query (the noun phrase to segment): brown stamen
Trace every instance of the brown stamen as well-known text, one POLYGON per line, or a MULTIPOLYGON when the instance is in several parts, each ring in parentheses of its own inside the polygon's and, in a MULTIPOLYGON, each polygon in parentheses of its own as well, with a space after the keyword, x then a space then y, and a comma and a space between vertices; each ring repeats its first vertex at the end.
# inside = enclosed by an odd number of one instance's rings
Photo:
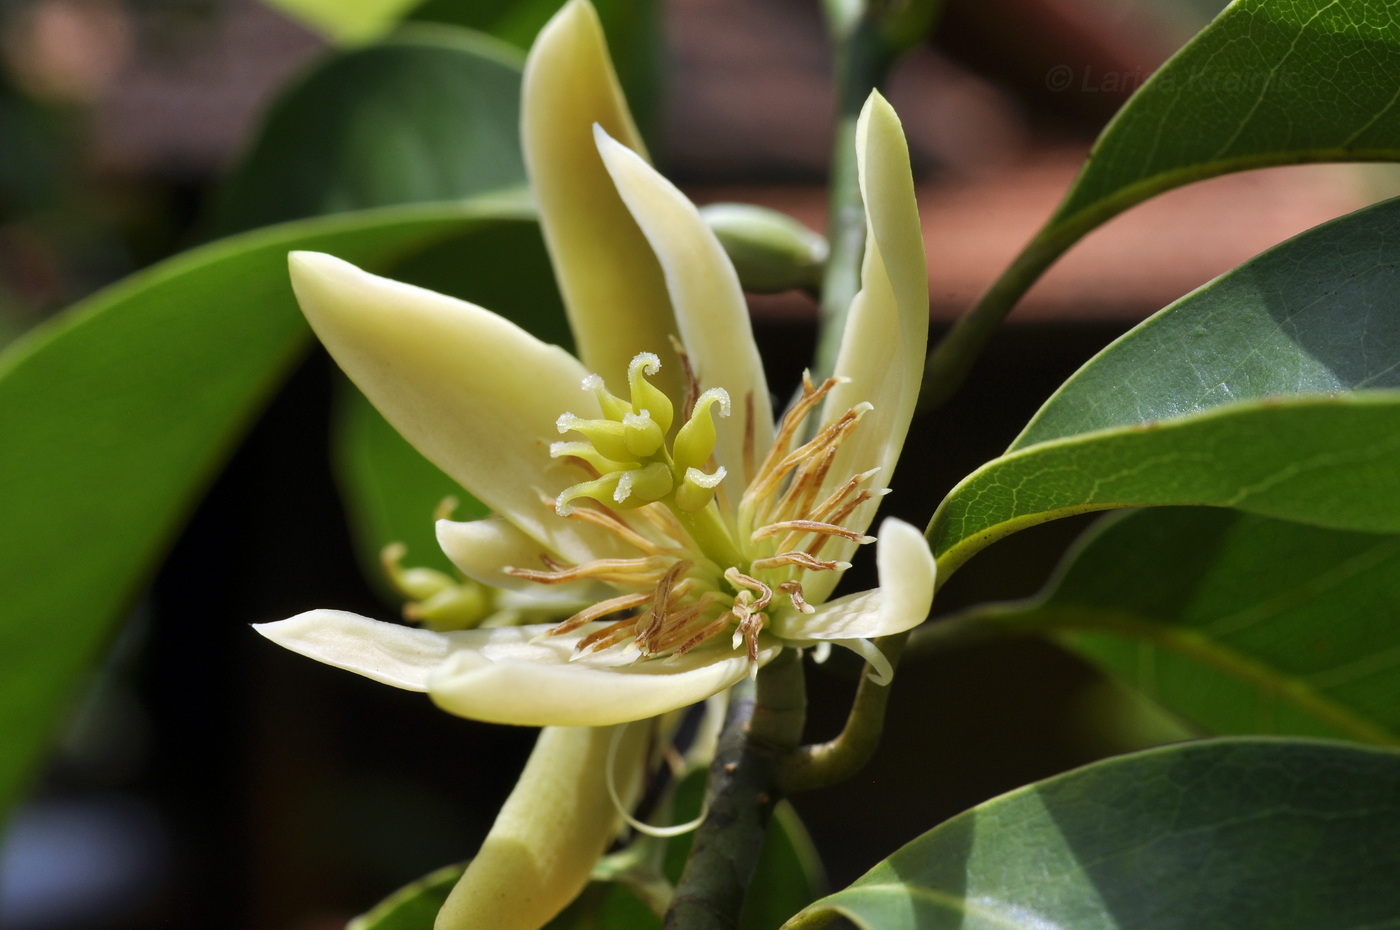
POLYGON ((675 649, 673 654, 678 657, 684 655, 693 649, 717 635, 727 628, 734 615, 729 612, 725 612, 713 622, 704 627, 675 649))
MULTIPOLYGON (((874 496, 869 490, 863 490, 847 503, 831 517, 832 522, 844 522, 854 510, 874 496)), ((808 553, 815 556, 830 538, 829 536, 821 536, 816 539, 806 548, 808 553)))
POLYGON ((745 497, 750 499, 771 491, 781 479, 782 474, 772 475, 773 469, 786 454, 803 421, 828 392, 839 383, 836 378, 829 378, 819 387, 813 387, 809 373, 803 372, 803 394, 784 415, 780 423, 773 443, 759 467, 745 497))
POLYGON ((639 621, 639 625, 646 624, 641 633, 637 636, 638 644, 643 645, 653 641, 665 623, 667 615, 671 608, 672 588, 681 575, 688 571, 692 564, 689 560, 682 560, 674 563, 657 583, 652 599, 652 605, 639 621))
POLYGON ((583 638, 575 647, 575 654, 601 651, 622 642, 633 635, 638 617, 627 617, 594 632, 583 638))
MULTIPOLYGON (((614 534, 642 551, 654 554, 666 553, 666 548, 642 535, 614 511, 601 505, 576 507, 568 516, 573 519, 577 519, 594 524, 614 534)), ((550 502, 551 509, 554 503, 550 502)))
MULTIPOLYGON (((623 584, 632 584, 650 581, 656 577, 657 572, 664 570, 671 562, 670 557, 653 555, 634 559, 600 559, 570 567, 563 566, 551 571, 540 571, 510 567, 505 570, 513 576, 544 584, 556 584, 586 579, 593 579, 623 584)), ((557 562, 545 557, 546 564, 560 566, 557 562)))
POLYGON ((811 520, 792 520, 778 522, 761 527, 752 534, 752 539, 756 540, 788 531, 798 531, 796 535, 805 535, 809 533, 840 536, 853 541, 864 543, 873 542, 874 538, 853 531, 839 525, 811 520))
POLYGON ((823 571, 844 570, 849 567, 849 563, 819 559, 804 551, 787 551, 769 558, 757 560, 752 563, 751 568, 756 571, 782 567, 794 566, 814 571, 823 571))
POLYGON ((804 614, 813 612, 814 608, 807 604, 801 582, 794 580, 779 583, 779 588, 787 594, 793 607, 804 614))
POLYGON ((745 395, 744 436, 742 450, 742 459, 745 471, 744 478, 754 474, 755 452, 754 397, 751 391, 745 395))
POLYGON ((590 606, 552 627, 545 635, 550 636, 562 635, 573 631, 585 624, 617 611, 631 609, 645 604, 652 597, 648 591, 606 599, 590 606))
POLYGON ((736 567, 729 567, 724 573, 724 577, 736 587, 746 588, 759 594, 758 599, 751 603, 745 602, 745 608, 756 611, 760 611, 770 603, 772 598, 772 590, 769 586, 758 580, 741 572, 736 567))

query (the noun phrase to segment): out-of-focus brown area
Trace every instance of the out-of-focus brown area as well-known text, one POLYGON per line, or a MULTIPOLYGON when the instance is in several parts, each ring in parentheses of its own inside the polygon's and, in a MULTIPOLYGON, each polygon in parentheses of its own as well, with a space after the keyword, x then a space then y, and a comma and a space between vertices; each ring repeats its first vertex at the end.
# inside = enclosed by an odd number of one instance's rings
MULTIPOLYGON (((519 770, 531 733, 452 719, 425 701, 273 649, 245 625, 324 605, 388 616, 357 572, 327 462, 328 361, 315 357, 287 387, 203 502, 123 641, 83 733, 106 733, 106 756, 64 747, 11 837, 23 837, 90 808, 112 824, 125 884, 94 884, 98 868, 71 850, 104 848, 70 830, 56 860, 30 860, 30 882, 0 904, 6 930, 187 927, 272 929, 338 926, 401 883, 473 851, 519 770), (15 912, 38 889, 69 909, 15 912), (59 873, 78 884, 44 884, 59 873)), ((0 338, 104 284, 195 241, 199 214, 280 86, 325 48, 308 29, 251 0, 12 0, 3 11, 4 100, 24 100, 38 127, 29 175, 0 174, 0 338)), ((886 89, 910 137, 928 253, 935 334, 967 308, 1051 213, 1103 122, 1190 32, 1212 0, 951 0, 938 38, 908 57, 886 89)), ((1316 166, 1233 175, 1170 193, 1111 221, 1070 252, 1020 304, 955 403, 918 424, 901 465, 892 511, 920 523, 957 479, 1003 449, 1044 398, 1085 359, 1136 321, 1268 246, 1369 200, 1352 169, 1316 166)), ((899 844, 983 798, 1133 744, 1093 723, 1085 708, 1104 694, 1091 670, 1047 644, 970 651, 900 671, 886 743, 872 766, 852 783, 797 799, 840 886, 899 844)), ((674 0, 666 5, 669 69, 657 156, 699 203, 733 199, 769 205, 822 228, 832 99, 818 0, 674 0)), ((1033 593, 1083 522, 1068 521, 1019 534, 972 561, 940 595, 940 609, 1033 593)), ((779 394, 795 383, 815 341, 813 302, 803 295, 754 297, 756 330, 779 394)), ((813 673, 811 736, 825 739, 840 727, 852 681, 827 668, 813 673)))

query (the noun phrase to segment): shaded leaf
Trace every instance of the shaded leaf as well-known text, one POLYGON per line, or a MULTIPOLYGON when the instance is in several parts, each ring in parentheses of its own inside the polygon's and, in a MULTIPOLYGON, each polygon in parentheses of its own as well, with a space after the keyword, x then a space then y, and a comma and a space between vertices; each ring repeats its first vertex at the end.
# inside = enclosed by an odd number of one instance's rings
POLYGON ((940 581, 987 544, 1025 527, 1081 512, 1151 505, 1210 505, 1335 528, 1400 534, 1400 391, 1372 391, 1332 397, 1314 395, 1224 405, 1201 413, 1155 423, 1116 428, 1036 445, 994 460, 960 482, 936 512, 929 532, 940 567, 940 581))
POLYGON ((525 216, 519 204, 497 201, 391 209, 291 224, 218 242, 170 259, 90 298, 11 346, 0 357, 0 506, 7 532, 0 544, 0 588, 6 592, 9 621, 0 627, 0 725, 7 751, 0 755, 0 808, 13 802, 80 675, 107 640, 112 624, 151 572, 193 503, 233 444, 306 346, 309 336, 287 282, 286 252, 300 248, 324 249, 376 268, 435 239, 525 216))
POLYGON ((1311 229, 1243 264, 1166 308, 1112 343, 1075 374, 1050 398, 1011 446, 1011 450, 1090 431, 1186 415, 1234 401, 1297 394, 1326 394, 1359 389, 1400 387, 1400 200, 1390 200, 1311 229))
POLYGON ((439 869, 399 889, 366 913, 355 918, 346 925, 346 930, 431 930, 438 912, 465 869, 465 864, 454 864, 439 869))
POLYGON ((1385 743, 1400 742, 1400 562, 1400 536, 1342 532, 1213 509, 1168 508, 1139 511, 1103 521, 1070 556, 1045 594, 1029 602, 974 609, 996 625, 1049 633, 1200 728, 1215 734, 1280 733, 1350 737, 1385 743))
POLYGON ((1387 202, 1306 232, 1199 289, 1132 330, 1090 361, 1047 401, 1006 455, 982 466, 949 494, 930 526, 946 575, 982 547, 1016 529, 1072 513, 1127 506, 1189 504, 1222 506, 1335 528, 1382 532, 1400 532, 1400 469, 1394 468, 1400 365, 1400 202, 1387 202))
POLYGON ((525 174, 518 131, 522 58, 515 49, 487 36, 445 26, 419 25, 379 44, 337 54, 322 62, 282 95, 267 114, 254 144, 225 187, 214 224, 220 236, 290 219, 380 206, 455 199, 488 191, 525 185, 525 174))
POLYGON ((1298 930, 1353 930, 1400 926, 1400 768, 1400 752, 1298 740, 1236 739, 1181 744, 1100 762, 990 800, 915 839, 845 889, 818 902, 785 925, 792 930, 821 927, 840 914, 866 930, 1039 930, 1052 927, 1079 930, 1197 930, 1204 927, 1298 930))
MULTIPOLYGON (((790 804, 779 804, 768 835, 760 853, 752 887, 741 917, 741 930, 776 930, 786 918, 825 892, 825 879, 810 838, 790 804)), ((546 926, 548 930, 660 930, 663 922, 620 881, 594 879, 576 900, 546 926)), ((402 888, 348 926, 346 930, 432 930, 434 917, 464 867, 448 866, 402 888)), ((704 771, 696 771, 678 787, 675 803, 678 819, 690 819, 699 809, 705 786, 704 771)), ((673 882, 679 879, 692 839, 685 835, 668 841, 664 856, 666 877, 673 882)))
POLYGON ((1088 231, 1131 206, 1174 187, 1231 172, 1274 165, 1329 161, 1400 161, 1400 21, 1386 4, 1365 0, 1237 0, 1145 82, 1101 134, 1081 172, 1054 215, 1017 260, 1012 301, 1065 250, 1088 231))

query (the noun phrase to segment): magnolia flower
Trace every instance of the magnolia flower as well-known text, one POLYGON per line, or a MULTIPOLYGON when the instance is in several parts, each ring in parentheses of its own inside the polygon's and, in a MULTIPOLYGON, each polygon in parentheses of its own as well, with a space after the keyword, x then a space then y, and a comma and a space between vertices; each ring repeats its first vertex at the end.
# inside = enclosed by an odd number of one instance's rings
POLYGON ((860 117, 856 141, 868 227, 861 291, 850 310, 833 378, 808 384, 776 424, 737 275, 692 203, 648 165, 607 66, 592 82, 578 80, 577 58, 603 48, 589 6, 575 2, 550 25, 532 53, 526 76, 524 137, 542 222, 577 340, 579 359, 478 306, 366 273, 328 254, 294 253, 290 262, 295 293, 314 330, 346 373, 414 446, 491 508, 495 516, 472 522, 438 521, 439 543, 465 575, 499 589, 547 591, 585 605, 559 624, 439 632, 382 622, 335 610, 315 610, 256 629, 289 649, 398 687, 424 691, 447 711, 480 720, 519 725, 603 726, 651 717, 701 700, 734 684, 787 647, 837 642, 865 654, 880 681, 891 672, 870 639, 907 630, 926 618, 934 586, 934 561, 920 532, 899 520, 884 520, 876 553, 880 588, 827 600, 869 525, 893 470, 914 409, 927 339, 926 271, 905 142, 896 115, 874 94, 860 117))

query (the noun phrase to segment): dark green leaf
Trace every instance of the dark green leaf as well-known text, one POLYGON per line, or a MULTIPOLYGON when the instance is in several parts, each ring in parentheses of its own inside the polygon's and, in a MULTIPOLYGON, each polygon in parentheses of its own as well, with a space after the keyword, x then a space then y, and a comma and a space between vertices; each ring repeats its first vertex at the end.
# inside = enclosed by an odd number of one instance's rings
POLYGON ((214 226, 221 235, 295 218, 381 206, 453 199, 492 190, 524 185, 525 175, 518 132, 522 59, 516 50, 490 37, 445 26, 420 25, 380 44, 334 55, 315 68, 279 99, 268 115, 254 145, 226 186, 214 226))
POLYGON ((436 239, 524 217, 519 204, 482 203, 408 207, 292 224, 215 243, 166 261, 89 299, 10 347, 0 360, 0 505, 6 532, 0 544, 0 590, 5 591, 8 622, 0 626, 0 728, 7 750, 0 754, 0 810, 10 804, 28 775, 81 672, 97 655, 119 614, 154 567, 204 485, 307 343, 307 332, 286 279, 286 252, 313 247, 377 268, 436 239))
MULTIPOLYGON (((1171 188, 1231 172, 1275 165, 1332 161, 1400 161, 1400 23, 1390 5, 1372 0, 1237 0, 1148 80, 1104 130, 1062 204, 984 299, 984 313, 999 318, 1061 254, 1093 228, 1130 207, 1171 188)), ((1096 90, 1096 75, 1067 68, 1050 76, 1068 93, 1096 90)))
POLYGON ((1026 603, 983 608, 983 616, 995 624, 1059 635, 1060 640, 1207 732, 1219 734, 1278 733, 1351 737, 1392 744, 1400 741, 1400 565, 1400 536, 1342 532, 1213 509, 1166 508, 1140 511, 1102 522, 1066 561, 1061 573, 1043 596, 1026 603))
POLYGON ((406 545, 405 565, 449 572, 454 570, 436 542, 433 515, 439 503, 450 496, 459 502, 452 517, 463 520, 484 517, 489 511, 408 444, 357 389, 342 379, 337 395, 333 440, 336 470, 365 572, 370 579, 383 579, 377 556, 387 544, 398 542, 406 545))
POLYGON ((1247 739, 1182 744, 1101 762, 1012 792, 959 815, 900 849, 846 889, 820 901, 786 925, 791 930, 819 927, 841 914, 865 930, 1127 930, 1201 930, 1208 927, 1271 930, 1377 930, 1400 925, 1400 752, 1323 742, 1247 739))
POLYGON ((1337 528, 1382 532, 1400 532, 1400 470, 1395 467, 1400 368, 1400 202, 1386 202, 1302 234, 1187 296, 1125 335, 1088 363, 1047 402, 1007 453, 975 472, 949 494, 929 529, 948 574, 981 547, 1019 528, 1076 512, 1142 505, 1197 504, 1236 507, 1250 512, 1337 528))
POLYGON ((928 532, 940 564, 940 581, 988 543, 1028 526, 1076 513, 1148 505, 1211 505, 1334 528, 1400 534, 1400 391, 1372 391, 1334 397, 1316 395, 1230 404, 1187 417, 1102 431, 1041 444, 1003 456, 977 470, 954 489, 937 512, 928 532))
POLYGON ((441 868, 399 889, 366 913, 350 921, 345 930, 432 930, 438 912, 465 869, 464 863, 441 868))
POLYGON ((1400 387, 1400 200, 1390 200, 1314 228, 1236 268, 1150 318, 1101 352, 1058 390, 1011 446, 1012 450, 1091 431, 1182 416, 1234 401, 1297 394, 1325 394, 1359 389, 1400 387))

